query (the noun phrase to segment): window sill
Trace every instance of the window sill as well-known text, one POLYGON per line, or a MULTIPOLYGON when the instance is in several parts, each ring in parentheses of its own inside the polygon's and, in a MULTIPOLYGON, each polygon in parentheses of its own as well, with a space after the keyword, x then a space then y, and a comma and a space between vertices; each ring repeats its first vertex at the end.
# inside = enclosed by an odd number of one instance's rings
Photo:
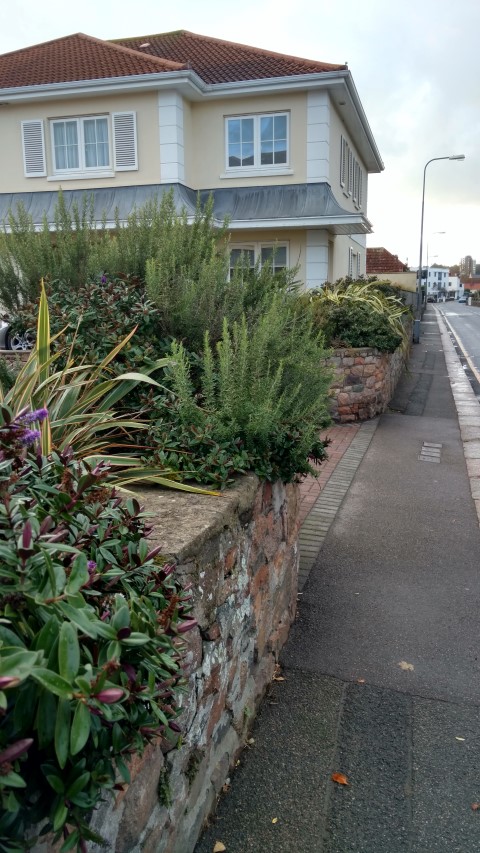
POLYGON ((47 181, 57 181, 75 180, 105 178, 110 178, 115 176, 114 171, 108 170, 93 170, 89 172, 77 172, 75 173, 71 172, 59 173, 54 175, 50 175, 47 177, 47 181))
POLYGON ((218 177, 221 179, 232 179, 240 177, 244 178, 267 177, 272 177, 292 175, 294 174, 294 169, 287 167, 285 167, 280 169, 276 168, 275 169, 271 168, 245 169, 241 168, 234 169, 230 169, 223 173, 218 177))

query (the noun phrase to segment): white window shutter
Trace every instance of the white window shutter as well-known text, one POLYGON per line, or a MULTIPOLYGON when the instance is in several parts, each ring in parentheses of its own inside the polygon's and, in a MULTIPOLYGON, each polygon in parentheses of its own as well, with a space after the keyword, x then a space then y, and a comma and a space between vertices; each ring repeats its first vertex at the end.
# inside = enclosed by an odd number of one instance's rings
POLYGON ((350 246, 349 248, 348 261, 348 277, 353 278, 353 250, 350 246))
POLYGON ((138 170, 137 142, 136 125, 136 112, 112 113, 113 132, 114 167, 115 171, 125 171, 138 170))
POLYGON ((24 167, 24 173, 26 177, 43 177, 47 175, 46 166, 45 146, 43 120, 31 120, 29 121, 22 121, 21 125, 22 129, 22 140, 24 167))

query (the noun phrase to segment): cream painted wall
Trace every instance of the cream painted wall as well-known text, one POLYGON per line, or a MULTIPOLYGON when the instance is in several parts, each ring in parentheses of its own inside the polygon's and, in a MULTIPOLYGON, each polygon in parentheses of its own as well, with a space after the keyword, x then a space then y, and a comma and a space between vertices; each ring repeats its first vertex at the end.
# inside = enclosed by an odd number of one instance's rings
POLYGON ((275 243, 288 245, 288 264, 290 268, 299 267, 295 278, 304 286, 306 275, 306 235, 305 231, 295 230, 279 230, 272 231, 262 231, 254 230, 236 231, 231 234, 229 244, 231 248, 252 246, 257 248, 261 245, 275 243))
POLYGON ((330 102, 330 184, 335 197, 340 205, 349 211, 360 211, 366 214, 368 195, 368 175, 367 170, 344 124, 333 103, 334 102, 330 102), (341 138, 342 134, 347 141, 355 157, 360 164, 363 172, 362 191, 362 203, 360 209, 355 205, 350 197, 340 185, 340 168, 341 138))
POLYGON ((27 104, 13 104, 0 108, 0 122, 2 142, 2 155, 0 159, 0 192, 12 192, 56 191, 61 185, 64 189, 91 189, 99 186, 104 187, 159 183, 159 152, 158 97, 154 92, 127 96, 123 95, 104 97, 57 100, 27 104), (51 181, 46 178, 25 178, 22 152, 21 121, 43 118, 44 124, 48 174, 52 174, 52 156, 48 120, 53 118, 97 114, 109 114, 121 111, 136 111, 137 117, 138 171, 123 171, 110 178, 51 181))
MULTIPOLYGON (((360 274, 365 276, 366 270, 366 256, 365 235, 355 235, 347 236, 339 235, 334 238, 334 250, 332 272, 332 280, 335 281, 348 275, 349 255, 349 249, 351 248, 355 254, 360 254, 361 259, 360 264, 360 274)), ((356 269, 352 277, 356 278, 356 269)))
POLYGON ((301 183, 306 181, 307 113, 307 97, 305 93, 289 93, 272 96, 262 96, 196 103, 192 103, 191 112, 191 133, 189 137, 191 147, 187 159, 189 166, 186 177, 186 183, 196 189, 206 189, 233 186, 261 186, 270 183, 276 184, 301 183), (220 178, 225 172, 226 163, 225 148, 225 118, 229 116, 265 113, 263 112, 290 111, 290 166, 293 171, 291 175, 266 175, 245 178, 236 173, 230 178, 220 178))

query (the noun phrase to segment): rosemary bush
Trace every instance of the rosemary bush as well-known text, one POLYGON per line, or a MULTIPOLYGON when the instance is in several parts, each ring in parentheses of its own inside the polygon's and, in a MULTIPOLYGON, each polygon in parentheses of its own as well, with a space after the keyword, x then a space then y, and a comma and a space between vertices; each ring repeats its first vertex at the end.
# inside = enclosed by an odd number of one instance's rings
MULTIPOLYGON (((294 311, 295 299, 288 294, 276 293, 254 323, 248 324, 245 316, 230 326, 225 319, 221 340, 213 348, 206 332, 202 354, 192 360, 182 343, 172 344, 172 363, 168 370, 174 395, 169 401, 157 398, 157 420, 152 422, 152 434, 160 439, 164 455, 172 446, 176 450, 175 463, 186 476, 198 477, 197 465, 205 473, 200 451, 205 449, 222 460, 223 473, 229 474, 224 454, 240 466, 238 470, 250 469, 266 479, 290 482, 299 474, 310 472, 309 457, 319 460, 325 457, 324 447, 317 437, 320 428, 328 422, 327 404, 330 374, 322 363, 326 355, 321 334, 315 332, 305 311, 294 311), (175 444, 179 424, 183 435, 188 430, 196 441, 190 444, 183 460, 175 444)), ((162 461, 173 463, 173 457, 163 456, 162 461)))

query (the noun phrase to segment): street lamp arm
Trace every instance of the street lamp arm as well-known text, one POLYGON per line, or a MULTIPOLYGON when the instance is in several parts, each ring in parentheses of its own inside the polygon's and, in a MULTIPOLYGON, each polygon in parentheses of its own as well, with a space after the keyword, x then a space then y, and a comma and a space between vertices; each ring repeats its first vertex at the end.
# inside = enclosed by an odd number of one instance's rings
MULTIPOLYGON (((421 213, 420 240, 420 252, 418 276, 417 309, 417 316, 420 320, 422 299, 422 273, 423 251, 423 235, 424 217, 425 195, 426 171, 429 164, 435 161, 444 160, 464 160, 466 156, 462 154, 460 155, 452 155, 432 158, 425 163, 423 174, 422 200, 421 213)), ((428 284, 426 290, 426 295, 428 292, 428 284)))

